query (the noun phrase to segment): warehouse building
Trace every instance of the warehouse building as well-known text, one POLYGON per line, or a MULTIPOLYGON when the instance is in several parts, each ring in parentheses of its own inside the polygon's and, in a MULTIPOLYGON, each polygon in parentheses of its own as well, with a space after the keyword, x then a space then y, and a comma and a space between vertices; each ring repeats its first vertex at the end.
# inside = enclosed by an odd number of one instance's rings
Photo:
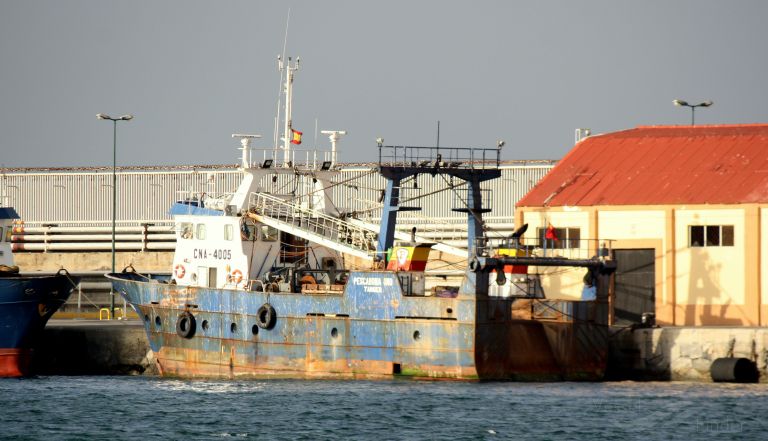
MULTIPOLYGON (((619 267, 616 276, 614 303, 616 323, 640 323, 643 314, 653 313, 659 325, 688 326, 762 326, 768 323, 768 279, 762 276, 768 272, 768 124, 747 125, 673 126, 643 126, 628 130, 589 137, 579 142, 517 205, 516 224, 529 224, 529 240, 543 241, 549 237, 553 248, 564 253, 592 238, 589 253, 595 255, 604 247, 612 249, 619 267)), ((581 284, 581 274, 572 274, 568 283, 581 284)))

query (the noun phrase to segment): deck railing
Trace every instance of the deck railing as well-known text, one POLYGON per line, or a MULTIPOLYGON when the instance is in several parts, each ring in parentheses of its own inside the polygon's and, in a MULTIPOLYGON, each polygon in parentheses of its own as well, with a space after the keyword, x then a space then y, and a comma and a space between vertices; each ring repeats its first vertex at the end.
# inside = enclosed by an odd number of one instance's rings
POLYGON ((500 163, 500 156, 501 148, 478 148, 437 147, 391 146, 379 145, 379 166, 439 168, 480 169, 498 168, 500 163))

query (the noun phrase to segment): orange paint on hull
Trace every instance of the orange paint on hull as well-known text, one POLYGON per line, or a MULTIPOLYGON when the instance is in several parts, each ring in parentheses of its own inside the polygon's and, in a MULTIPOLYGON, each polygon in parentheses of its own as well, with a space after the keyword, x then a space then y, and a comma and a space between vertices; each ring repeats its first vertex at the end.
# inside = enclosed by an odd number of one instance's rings
POLYGON ((20 377, 28 375, 30 371, 31 360, 32 356, 32 351, 28 349, 18 349, 2 348, 0 351, 0 377, 20 377))

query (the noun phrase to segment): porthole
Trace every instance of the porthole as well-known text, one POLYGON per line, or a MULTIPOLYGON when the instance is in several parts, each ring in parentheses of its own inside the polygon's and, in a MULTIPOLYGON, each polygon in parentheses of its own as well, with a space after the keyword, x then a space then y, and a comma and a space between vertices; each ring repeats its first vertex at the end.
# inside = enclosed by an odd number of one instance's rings
POLYGON ((331 331, 331 335, 334 339, 338 337, 338 332, 337 328, 333 328, 331 331))
POLYGON ((447 308, 446 312, 449 314, 453 313, 453 312, 452 308, 447 308))
POLYGON ((209 328, 209 324, 208 320, 203 320, 201 326, 204 331, 207 331, 209 328))
POLYGON ((155 319, 155 324, 157 329, 160 329, 162 324, 162 321, 160 317, 158 316, 156 316, 155 319))
POLYGON ((145 314, 143 318, 144 320, 144 322, 149 323, 150 321, 149 316, 145 314))
POLYGON ((417 341, 421 339, 420 330, 419 332, 418 330, 413 333, 413 339, 417 341))
POLYGON ((256 324, 252 325, 252 329, 251 330, 253 335, 257 335, 259 331, 259 328, 256 324))
POLYGON ((230 330, 233 334, 237 332, 237 324, 235 323, 231 323, 230 330))

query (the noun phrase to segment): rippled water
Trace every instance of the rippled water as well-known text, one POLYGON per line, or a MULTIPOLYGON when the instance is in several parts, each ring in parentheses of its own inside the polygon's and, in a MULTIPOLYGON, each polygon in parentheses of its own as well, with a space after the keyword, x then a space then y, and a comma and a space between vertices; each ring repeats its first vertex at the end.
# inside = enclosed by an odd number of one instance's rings
POLYGON ((305 381, 185 381, 146 377, 52 377, 22 379, 0 379, 0 438, 25 439, 207 439, 415 439, 487 440, 506 439, 572 440, 767 439, 768 385, 724 385, 681 383, 457 383, 400 381, 371 382, 305 381))

